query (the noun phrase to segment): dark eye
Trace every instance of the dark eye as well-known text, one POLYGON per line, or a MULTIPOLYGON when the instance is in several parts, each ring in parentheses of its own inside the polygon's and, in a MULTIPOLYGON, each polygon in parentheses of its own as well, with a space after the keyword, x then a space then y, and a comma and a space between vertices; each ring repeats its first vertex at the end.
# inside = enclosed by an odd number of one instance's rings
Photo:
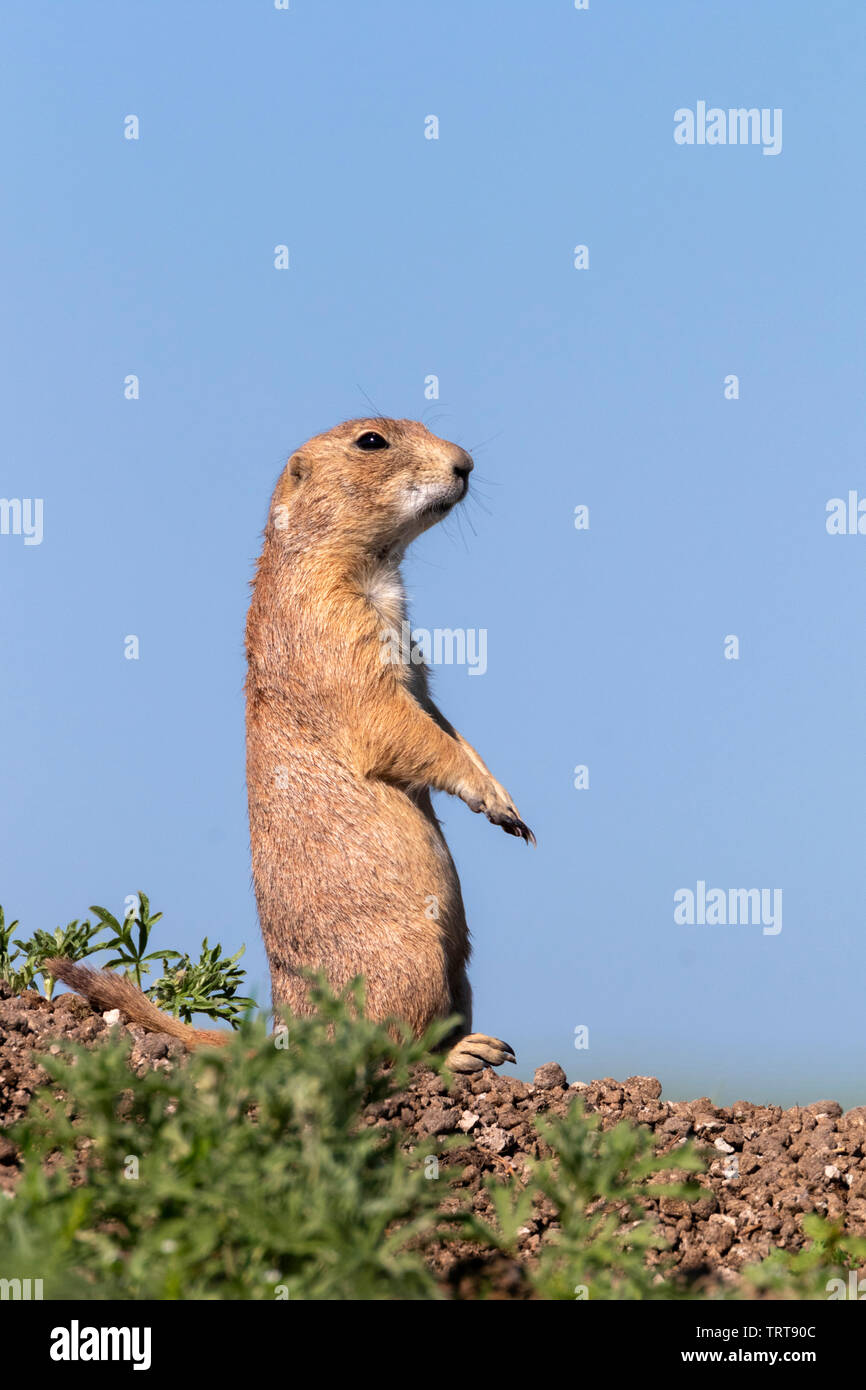
POLYGON ((388 441, 379 433, 371 431, 366 431, 355 440, 356 447, 366 451, 370 451, 384 449, 389 447, 388 441))

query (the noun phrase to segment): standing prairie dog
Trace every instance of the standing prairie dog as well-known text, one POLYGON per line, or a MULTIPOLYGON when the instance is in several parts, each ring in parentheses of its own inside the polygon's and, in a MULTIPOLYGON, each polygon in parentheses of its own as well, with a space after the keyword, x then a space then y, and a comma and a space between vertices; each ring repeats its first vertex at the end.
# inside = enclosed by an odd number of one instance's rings
MULTIPOLYGON (((348 422, 312 439, 291 455, 274 491, 246 626, 247 768, 253 879, 275 1004, 299 1015, 311 1011, 305 971, 323 972, 334 990, 363 974, 368 1016, 406 1020, 417 1037, 434 1020, 457 1012, 465 1027, 448 1052, 448 1066, 463 1073, 514 1059, 511 1049, 499 1039, 471 1031, 471 992, 465 972, 470 948, 459 879, 431 804, 431 789, 449 792, 511 834, 535 843, 509 796, 472 747, 452 728, 429 697, 425 666, 392 659, 407 614, 399 566, 408 543, 449 513, 466 495, 473 460, 459 447, 433 436, 420 422, 366 418, 348 422)), ((58 976, 102 1005, 123 1008, 146 1027, 163 1027, 191 1044, 225 1041, 227 1033, 192 1028, 162 1015, 146 1000, 131 1009, 131 984, 106 994, 106 974, 54 961, 58 976)))
POLYGON ((309 1010, 304 969, 323 971, 334 989, 363 974, 368 1014, 375 1019, 403 1018, 418 1035, 436 1018, 459 1012, 467 1030, 448 1055, 452 1070, 473 1070, 514 1058, 506 1043, 471 1030, 471 994, 465 972, 470 946, 458 876, 431 804, 430 790, 449 791, 511 834, 533 840, 507 793, 471 746, 450 726, 429 697, 425 666, 391 659, 407 613, 399 566, 408 543, 444 517, 466 495, 472 460, 464 451, 409 420, 366 419, 347 422, 309 441, 292 455, 275 489, 247 623, 247 768, 253 875, 260 920, 271 971, 274 1004, 300 1013, 309 1010))

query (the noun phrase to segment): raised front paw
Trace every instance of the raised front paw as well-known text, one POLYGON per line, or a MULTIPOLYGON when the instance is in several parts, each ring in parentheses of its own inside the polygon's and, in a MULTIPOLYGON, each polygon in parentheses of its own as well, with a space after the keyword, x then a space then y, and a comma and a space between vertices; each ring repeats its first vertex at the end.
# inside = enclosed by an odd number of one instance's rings
POLYGON ((524 840, 529 844, 536 845, 536 837, 529 827, 521 820, 514 807, 510 807, 506 810, 501 812, 484 809, 489 821, 493 824, 500 826, 508 833, 524 840))
POLYGON ((507 792, 501 785, 492 780, 480 795, 465 798, 472 811, 483 813, 492 824, 500 826, 509 834, 525 840, 527 844, 537 844, 533 833, 520 817, 507 792))

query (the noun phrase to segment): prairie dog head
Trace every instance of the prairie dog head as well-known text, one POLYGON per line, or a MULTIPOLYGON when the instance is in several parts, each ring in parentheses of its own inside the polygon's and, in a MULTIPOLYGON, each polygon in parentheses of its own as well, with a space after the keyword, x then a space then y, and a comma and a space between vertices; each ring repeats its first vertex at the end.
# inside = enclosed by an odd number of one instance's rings
POLYGON ((461 448, 430 433, 422 424, 413 421, 370 418, 349 421, 311 439, 292 454, 274 492, 270 521, 277 538, 282 533, 311 547, 358 550, 369 556, 402 551, 410 541, 444 517, 466 495, 473 459, 461 448))

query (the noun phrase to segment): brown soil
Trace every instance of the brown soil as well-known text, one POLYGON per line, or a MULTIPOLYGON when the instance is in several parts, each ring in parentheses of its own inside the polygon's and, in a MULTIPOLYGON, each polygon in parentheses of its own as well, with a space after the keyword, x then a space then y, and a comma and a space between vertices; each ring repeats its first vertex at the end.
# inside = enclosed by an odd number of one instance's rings
MULTIPOLYGON (((450 1092, 435 1072, 418 1071, 409 1090, 367 1111, 369 1125, 399 1125, 407 1133, 407 1146, 439 1155, 440 1168, 454 1195, 445 1204, 470 1196, 478 1214, 490 1219, 491 1206, 481 1180, 487 1173, 504 1178, 520 1174, 528 1158, 544 1156, 532 1119, 539 1114, 562 1115, 578 1095, 608 1128, 624 1117, 653 1131, 658 1153, 672 1152, 688 1137, 706 1147, 710 1171, 699 1179, 707 1194, 697 1202, 663 1199, 648 1206, 660 1219, 677 1267, 702 1281, 737 1281, 742 1268, 781 1247, 794 1252, 805 1244, 800 1219, 807 1211, 845 1220, 850 1233, 866 1236, 866 1105, 844 1112, 832 1099, 790 1109, 739 1102, 723 1108, 704 1098, 688 1102, 665 1102, 657 1079, 637 1076, 568 1085, 562 1067, 552 1062, 536 1070, 533 1085, 487 1070, 474 1077, 457 1078, 450 1092), (465 1134, 470 1146, 451 1153, 444 1146, 447 1136, 465 1134)), ((0 981, 0 1192, 12 1190, 20 1171, 17 1148, 2 1132, 23 1115, 34 1091, 48 1083, 47 1075, 34 1059, 34 1051, 59 1052, 59 1039, 91 1043, 106 1035, 110 1024, 78 997, 67 993, 50 1003, 32 992, 14 998, 0 981)), ((526 1297, 528 1292, 521 1265, 467 1246, 449 1244, 433 1252, 435 1272, 458 1298, 489 1280, 501 1297, 526 1297)), ((133 1036, 133 1068, 169 1068, 185 1054, 176 1040, 123 1024, 133 1036)), ((541 1208, 523 1229, 520 1254, 532 1259, 555 1215, 541 1208)))

